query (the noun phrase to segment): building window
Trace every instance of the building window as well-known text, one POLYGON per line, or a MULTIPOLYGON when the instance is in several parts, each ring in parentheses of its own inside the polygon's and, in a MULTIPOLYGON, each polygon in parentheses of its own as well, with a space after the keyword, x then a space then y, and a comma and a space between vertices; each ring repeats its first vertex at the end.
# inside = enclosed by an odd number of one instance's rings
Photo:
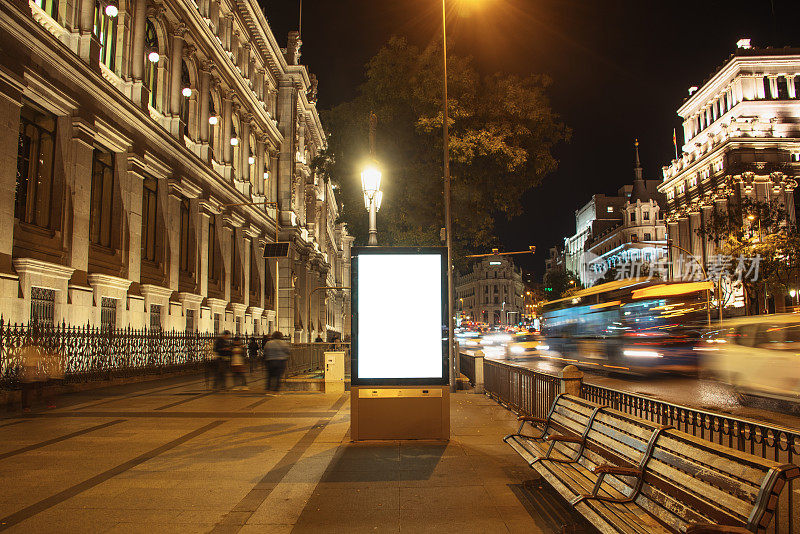
POLYGON ((35 0, 35 4, 40 8, 52 18, 57 21, 58 19, 58 14, 59 0, 35 0))
POLYGON ((636 221, 636 216, 635 212, 631 212, 630 215, 630 221, 631 223, 635 223, 636 221))
POLYGON ((614 209, 612 206, 608 206, 607 209, 607 213, 613 213, 614 209))
POLYGON ((234 289, 239 290, 241 285, 241 271, 240 273, 241 263, 239 260, 239 249, 238 240, 235 228, 232 232, 231 239, 232 242, 231 251, 232 286, 234 289))
POLYGON ((651 234, 649 233, 644 233, 644 241, 650 241, 651 239, 651 234))
POLYGON ((113 154, 101 148, 94 148, 91 188, 90 237, 92 243, 108 247, 112 247, 111 233, 113 206, 114 173, 113 154))
POLYGON ((190 260, 189 237, 189 228, 190 222, 189 213, 189 202, 186 198, 182 198, 180 206, 180 256, 179 260, 180 264, 180 270, 184 272, 190 272, 190 260))
POLYGON ((235 332, 237 336, 241 335, 241 317, 236 317, 235 322, 235 332))
POLYGON ((146 23, 145 46, 145 63, 144 84, 149 92, 149 103, 153 108, 158 109, 157 103, 158 101, 158 67, 157 63, 150 60, 149 55, 153 52, 159 53, 159 44, 154 25, 149 18, 146 23))
POLYGON ((157 214, 158 183, 156 179, 148 176, 144 178, 142 209, 142 258, 152 262, 156 262, 156 236, 157 214))
POLYGON ((185 330, 188 332, 192 332, 196 331, 195 320, 195 310, 191 309, 187 309, 185 312, 185 330))
POLYGON ((162 307, 161 305, 151 304, 150 307, 150 329, 153 331, 160 331, 162 326, 161 321, 161 311, 162 307))
POLYGON ((52 327, 54 323, 55 295, 56 290, 38 287, 31 287, 31 296, 30 323, 42 326, 47 326, 52 327))
POLYGON ((643 220, 645 221, 649 221, 650 219, 650 215, 649 211, 644 211, 643 214, 643 220))
POLYGON ((21 221, 43 227, 49 227, 54 168, 56 120, 54 116, 26 104, 21 110, 18 146, 17 171, 15 197, 15 216, 21 221))
POLYGON ((96 1, 94 12, 94 26, 93 30, 94 34, 98 39, 100 44, 100 63, 109 68, 112 72, 115 70, 117 26, 116 6, 113 6, 115 11, 111 12, 115 15, 110 17, 109 3, 104 1, 96 1))
POLYGON ((117 322, 116 314, 117 310, 117 299, 106 297, 102 297, 101 302, 101 330, 115 330, 117 322))
POLYGON ((789 98, 788 89, 788 84, 786 76, 781 76, 777 78, 777 82, 778 98, 783 100, 789 98))
POLYGON ((215 312, 214 317, 214 334, 219 334, 220 330, 221 314, 215 312))

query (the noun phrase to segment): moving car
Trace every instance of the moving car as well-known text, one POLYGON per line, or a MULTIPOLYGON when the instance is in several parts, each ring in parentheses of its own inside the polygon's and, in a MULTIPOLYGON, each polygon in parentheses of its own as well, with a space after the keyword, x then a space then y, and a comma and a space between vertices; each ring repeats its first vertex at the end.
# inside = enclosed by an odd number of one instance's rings
POLYGON ((695 347, 701 353, 704 367, 711 375, 732 386, 741 400, 746 403, 750 396, 767 397, 800 404, 800 314, 781 314, 779 315, 752 316, 725 321, 701 346, 695 347))
POLYGON ((515 335, 506 348, 506 355, 508 359, 539 356, 541 352, 549 349, 542 337, 530 332, 523 332, 515 335))

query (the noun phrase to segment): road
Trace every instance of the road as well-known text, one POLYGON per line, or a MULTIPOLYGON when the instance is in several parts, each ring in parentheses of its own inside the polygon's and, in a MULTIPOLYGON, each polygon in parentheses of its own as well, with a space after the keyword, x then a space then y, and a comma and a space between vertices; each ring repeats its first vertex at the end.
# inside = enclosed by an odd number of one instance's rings
MULTIPOLYGON (((728 414, 738 417, 800 430, 800 407, 795 407, 765 399, 754 399, 752 406, 744 406, 739 403, 731 388, 725 384, 711 380, 699 379, 695 377, 680 376, 633 377, 618 375, 601 375, 584 370, 586 383, 622 390, 664 401, 709 411, 728 414)), ((550 361, 544 361, 537 358, 524 358, 509 360, 501 358, 490 358, 548 373, 557 373, 563 366, 550 361)))

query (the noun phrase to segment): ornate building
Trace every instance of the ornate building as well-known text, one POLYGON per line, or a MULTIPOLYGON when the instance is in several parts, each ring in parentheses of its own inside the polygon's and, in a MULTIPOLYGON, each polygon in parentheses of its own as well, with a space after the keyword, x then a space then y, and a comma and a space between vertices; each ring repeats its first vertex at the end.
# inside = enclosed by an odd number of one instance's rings
MULTIPOLYGON (((714 240, 702 238, 698 232, 710 219, 713 212, 735 214, 741 217, 743 226, 749 224, 744 213, 738 208, 746 198, 763 202, 776 200, 786 208, 794 224, 795 214, 794 195, 800 159, 800 49, 754 49, 744 39, 734 55, 698 88, 692 87, 689 96, 677 112, 683 120, 684 142, 680 157, 663 168, 663 181, 658 189, 667 196, 666 218, 669 238, 677 245, 687 250, 706 266, 717 250, 714 240)), ((682 272, 673 265, 673 276, 682 276, 682 272)), ((684 270, 692 267, 688 261, 683 263, 684 270)))
MULTIPOLYGON (((667 255, 666 227, 661 209, 666 204, 664 196, 656 190, 660 180, 644 180, 639 156, 637 139, 635 146, 634 182, 629 198, 620 210, 621 219, 619 223, 603 232, 592 236, 586 246, 588 267, 589 271, 594 271, 594 277, 590 275, 589 279, 601 277, 609 269, 629 263, 643 265, 665 260, 667 255)), ((633 276, 645 273, 632 271, 618 274, 633 276)))
POLYGON ((0 11, 0 224, 7 230, 0 235, 0 312, 8 322, 30 321, 208 331, 263 332, 278 329, 299 341, 332 331, 344 333, 349 301, 341 292, 314 291, 317 287, 347 285, 350 239, 344 226, 336 225, 337 209, 332 186, 315 176, 309 165, 326 140, 315 106, 317 82, 299 62, 301 41, 297 32, 290 32, 286 48, 280 48, 256 0, 1 0, 0 11), (276 240, 290 243, 288 258, 264 259, 264 245, 276 240))
POLYGON ((507 325, 521 322, 525 313, 524 290, 521 270, 517 267, 506 256, 490 256, 473 264, 471 272, 464 275, 458 274, 455 282, 456 298, 456 308, 460 316, 466 320, 493 325, 507 325))

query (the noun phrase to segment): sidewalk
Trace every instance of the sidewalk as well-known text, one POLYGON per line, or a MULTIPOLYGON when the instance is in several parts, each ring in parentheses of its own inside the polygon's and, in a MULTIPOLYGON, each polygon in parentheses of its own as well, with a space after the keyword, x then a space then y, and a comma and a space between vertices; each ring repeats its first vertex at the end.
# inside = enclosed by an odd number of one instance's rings
POLYGON ((192 378, 86 393, 62 400, 62 408, 0 420, 0 473, 5 483, 0 495, 0 527, 22 532, 322 532, 556 532, 565 524, 579 522, 546 486, 526 489, 523 482, 536 476, 501 439, 516 426, 515 416, 485 396, 462 392, 451 396, 451 441, 446 444, 419 442, 390 442, 354 444, 349 441, 349 396, 299 392, 264 395, 262 382, 253 379, 250 391, 214 393, 204 390, 202 378, 192 378))

